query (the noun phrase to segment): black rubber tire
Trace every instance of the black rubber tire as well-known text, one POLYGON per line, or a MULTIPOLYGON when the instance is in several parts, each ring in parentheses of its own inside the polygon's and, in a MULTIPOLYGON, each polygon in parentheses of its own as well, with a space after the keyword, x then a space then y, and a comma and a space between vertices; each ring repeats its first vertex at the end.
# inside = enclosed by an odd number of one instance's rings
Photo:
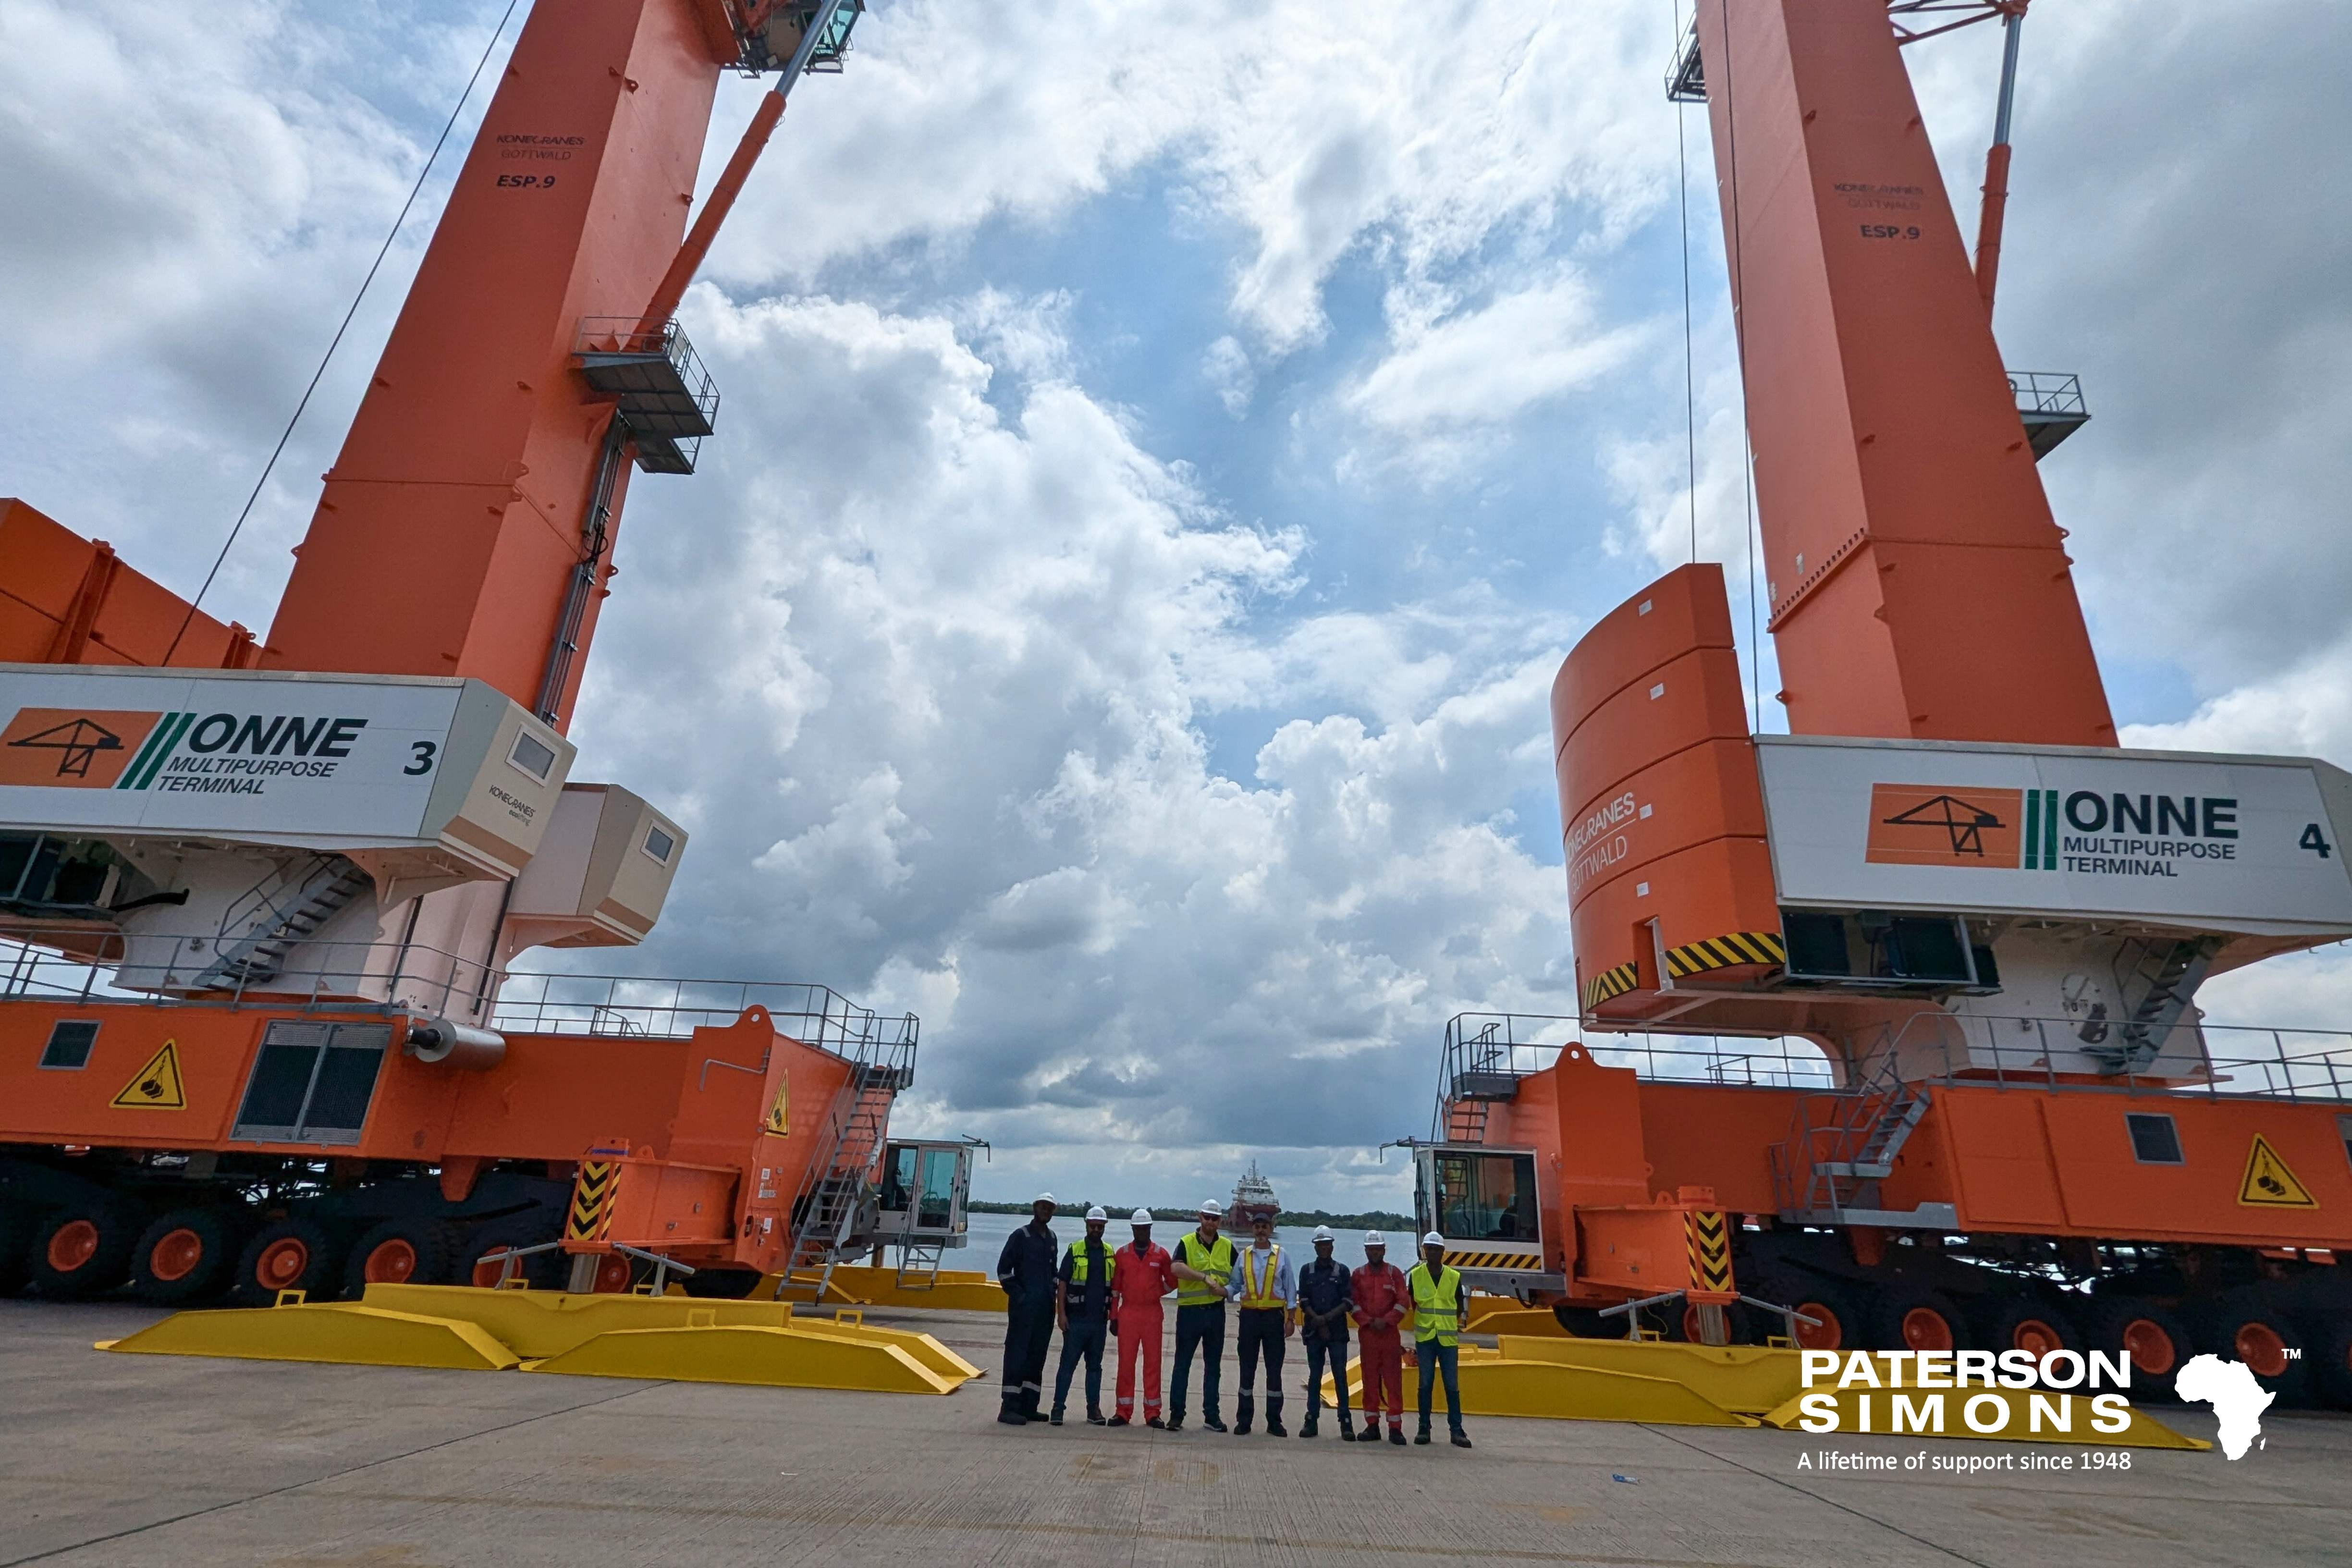
POLYGON ((2306 1353, 2317 1395, 2323 1403, 2334 1408, 2352 1410, 2352 1312, 2338 1312, 2306 1322, 2308 1343, 2306 1353))
MULTIPOLYGON (((495 1284, 495 1267, 485 1268, 485 1259, 490 1254, 542 1244, 557 1238, 557 1221, 551 1215, 526 1213, 478 1225, 457 1246, 448 1276, 457 1284, 495 1284)), ((533 1254, 517 1260, 515 1274, 531 1289, 562 1289, 566 1282, 569 1260, 560 1250, 533 1254)))
POLYGON ((2263 1388, 2275 1394, 2282 1407, 2307 1406, 2314 1401, 2311 1363, 2301 1331, 2291 1317, 2278 1309, 2259 1287, 2242 1287, 2191 1310, 2197 1342, 2222 1358, 2243 1362, 2263 1388), (2286 1359, 2271 1361, 2271 1372, 2263 1371, 2264 1351, 2284 1353, 2286 1359))
POLYGON ((79 1300, 120 1286, 129 1276, 132 1248, 147 1219, 142 1210, 118 1199, 104 1198, 70 1204, 47 1212, 30 1230, 30 1238, 24 1253, 27 1282, 44 1297, 53 1300, 79 1300), (63 1269, 52 1260, 51 1245, 65 1229, 85 1224, 96 1227, 95 1246, 79 1264, 63 1269))
POLYGON ((1975 1337, 1965 1315, 1948 1295, 1936 1289, 1899 1285, 1881 1289, 1877 1304, 1869 1321, 1869 1348, 1880 1350, 1960 1350, 1975 1348, 1975 1337), (1928 1326, 1940 1318, 1940 1330, 1928 1326))
POLYGON ((2037 1356, 2061 1348, 2081 1353, 2086 1349, 2084 1335, 2069 1306, 2036 1290, 1989 1296, 1981 1304, 1972 1327, 1975 1346, 1998 1352, 2025 1349, 2037 1356))
MULTIPOLYGON (((1817 1324, 1796 1323, 1798 1346, 1804 1349, 1853 1351, 1868 1347, 1868 1322, 1873 1293, 1841 1281, 1797 1279, 1775 1283, 1768 1299, 1821 1320, 1817 1324)), ((1780 1320, 1766 1323, 1767 1335, 1778 1336, 1787 1332, 1787 1320, 1780 1320)))
POLYGON ((346 1300, 361 1300, 370 1283, 431 1285, 447 1283, 456 1245, 449 1225, 437 1217, 388 1219, 362 1233, 350 1249, 343 1270, 342 1293, 346 1300), (378 1252, 405 1245, 411 1267, 406 1274, 394 1279, 383 1266, 390 1259, 377 1259, 378 1252), (379 1279, 368 1279, 372 1262, 375 1263, 379 1279))
POLYGON ((1603 1318, 1598 1309, 1578 1307, 1556 1302, 1551 1309, 1555 1318, 1564 1331, 1571 1337, 1590 1339, 1621 1339, 1625 1336, 1622 1318, 1603 1318))
POLYGON ((333 1300, 341 1282, 344 1250, 331 1229, 307 1216, 294 1215, 264 1226, 248 1241, 240 1253, 230 1289, 239 1303, 255 1307, 274 1305, 281 1289, 301 1290, 309 1301, 333 1300), (299 1243, 300 1253, 295 1256, 285 1244, 299 1243), (265 1258, 271 1272, 264 1279, 265 1258))
POLYGON ((723 1300, 744 1300, 757 1286, 761 1277, 757 1270, 706 1267, 680 1282, 688 1296, 702 1299, 723 1300))
POLYGON ((206 1299, 227 1288, 240 1253, 240 1237, 231 1215, 217 1207, 190 1207, 167 1212, 145 1227, 133 1245, 131 1262, 131 1289, 140 1300, 158 1305, 177 1306, 206 1299), (174 1237, 192 1237, 200 1249, 194 1263, 173 1278, 165 1276, 186 1260, 171 1257, 174 1237))
POLYGON ((2165 1305, 2147 1299, 2126 1296, 2094 1296, 2083 1318, 2085 1351, 2125 1355, 2131 1384, 2129 1394, 2135 1403, 2148 1398, 2174 1401, 2174 1384, 2181 1368, 2198 1352, 2195 1338, 2179 1315, 2165 1305))
POLYGON ((22 1289, 28 1278, 26 1256, 36 1214, 23 1206, 0 1206, 0 1298, 13 1297, 22 1289))

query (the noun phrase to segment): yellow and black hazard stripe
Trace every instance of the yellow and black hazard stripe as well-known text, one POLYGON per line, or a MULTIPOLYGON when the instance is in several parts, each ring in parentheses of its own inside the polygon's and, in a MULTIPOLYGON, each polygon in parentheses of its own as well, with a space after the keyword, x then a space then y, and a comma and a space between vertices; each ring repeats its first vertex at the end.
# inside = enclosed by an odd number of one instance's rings
POLYGON ((1785 962, 1785 947, 1779 932, 1761 931, 1731 933, 1678 946, 1666 952, 1668 975, 1679 978, 1737 965, 1777 965, 1785 962))
POLYGON ((1515 1252, 1475 1251, 1447 1250, 1444 1260, 1447 1265, 1458 1268, 1497 1269, 1517 1268, 1540 1271, 1543 1265, 1540 1255, 1515 1252))
MULTIPOLYGON (((1785 947, 1780 933, 1770 931, 1732 932, 1668 949, 1665 958, 1668 977, 1681 979, 1719 969, 1743 965, 1779 965, 1785 963, 1785 947)), ((1589 1010, 1636 988, 1638 977, 1637 964, 1630 962, 1610 967, 1584 987, 1583 1005, 1589 1010)))
POLYGON ((1633 989, 1637 976, 1636 964, 1627 962, 1604 971, 1585 986, 1584 1006, 1589 1010, 1633 989))
POLYGON ((1685 1223, 1690 1289, 1712 1292, 1729 1292, 1734 1289, 1727 1214, 1723 1211, 1691 1211, 1685 1213, 1685 1223))
POLYGON ((569 1212, 564 1238, 569 1241, 603 1241, 610 1229, 622 1168, 618 1161, 588 1161, 581 1166, 569 1212))

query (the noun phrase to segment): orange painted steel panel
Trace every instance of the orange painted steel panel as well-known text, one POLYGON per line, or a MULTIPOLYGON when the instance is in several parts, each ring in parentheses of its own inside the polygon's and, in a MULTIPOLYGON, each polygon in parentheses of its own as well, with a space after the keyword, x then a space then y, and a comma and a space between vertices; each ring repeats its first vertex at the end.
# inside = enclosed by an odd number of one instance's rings
POLYGON ((1654 1081, 1643 1084, 1640 1107, 1644 1145, 1654 1169, 1651 1183, 1662 1192, 1687 1185, 1713 1187, 1721 1208, 1736 1213, 1773 1214, 1777 1209, 1769 1150, 1788 1136, 1797 1095, 1795 1090, 1719 1088, 1654 1081))
MULTIPOLYGON (((1778 931, 1779 920, 1755 760, 1720 568, 1706 563, 1672 572, 1603 616, 1570 652, 1553 685, 1552 719, 1575 950, 1583 987, 1619 964, 1638 963, 1644 993, 1655 985, 1651 945, 1634 928, 1654 919, 1666 949, 1737 932, 1778 931)), ((1637 994, 1613 1010, 1639 1009, 1647 1000, 1637 994)))
MULTIPOLYGON (((1594 805, 1658 760, 1712 740, 1727 740, 1748 747, 1748 732, 1736 663, 1727 650, 1697 647, 1647 672, 1595 708, 1559 748, 1557 775, 1564 821, 1575 827, 1594 805)), ((1760 814, 1760 801, 1752 760, 1748 769, 1760 814)))
MULTIPOLYGON (((611 405, 589 393, 570 362, 582 317, 636 315, 673 257, 682 236, 719 69, 693 0, 577 0, 532 10, 326 486, 263 652, 268 668, 480 677, 526 706, 535 703, 573 569, 611 405)), ((609 552, 590 601, 557 722, 566 724, 609 567, 609 552)))
MULTIPOLYGON (((1734 650, 1734 637, 1721 567, 1712 562, 1681 567, 1663 576, 1601 617, 1580 639, 1563 664, 1551 690, 1551 716, 1556 752, 1565 746, 1580 724, 1598 708, 1656 668, 1697 647, 1734 650)), ((1746 734, 1744 720, 1737 731, 1746 734)))
POLYGON ((105 542, 85 540, 19 500, 0 497, 0 662, 89 664, 157 667, 169 650, 173 668, 246 668, 257 651, 246 629, 201 614, 189 620, 187 602, 118 560, 105 542), (188 627, 175 649, 171 646, 184 622, 188 627))
POLYGON ((1881 0, 1708 0, 1697 11, 1754 449, 1759 517, 1790 725, 1795 732, 2111 745, 2116 737, 2077 598, 1969 259, 1881 0))
POLYGON ((2262 1239, 2284 1246, 2352 1247, 2352 1166, 2334 1106, 2286 1106, 2220 1098, 2176 1102, 2126 1096, 2053 1095, 2042 1107, 2056 1179, 2072 1225, 2080 1233, 2147 1235, 2177 1239, 2262 1239), (2242 1205, 2239 1199, 2255 1135, 2266 1140, 2317 1205, 2308 1209, 2242 1205), (2184 1163, 2176 1166, 2137 1163, 2124 1118, 2132 1112, 2172 1115, 2184 1163))

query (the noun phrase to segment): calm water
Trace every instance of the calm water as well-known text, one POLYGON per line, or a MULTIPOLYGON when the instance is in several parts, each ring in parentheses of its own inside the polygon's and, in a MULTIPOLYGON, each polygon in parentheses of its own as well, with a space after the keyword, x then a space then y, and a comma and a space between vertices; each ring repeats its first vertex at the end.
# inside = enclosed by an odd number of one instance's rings
MULTIPOLYGON (((992 1272, 1004 1239, 1028 1221, 1024 1215, 971 1214, 968 1247, 947 1254, 942 1268, 992 1272)), ((1277 1227, 1276 1238, 1295 1264, 1302 1265, 1313 1258, 1312 1227, 1277 1227)), ((1174 1239, 1196 1226, 1197 1215, 1158 1215, 1151 1234, 1154 1243, 1172 1249, 1174 1239)), ((1334 1258, 1351 1268, 1363 1263, 1362 1230, 1335 1230, 1334 1258)), ((1388 1259, 1401 1268, 1410 1267, 1415 1257, 1411 1234, 1388 1231, 1388 1259)), ((1055 1219, 1053 1228, 1065 1247, 1086 1234, 1084 1222, 1073 1216, 1055 1219)), ((1132 1238, 1132 1228, 1123 1216, 1112 1220, 1106 1229, 1105 1241, 1114 1247, 1127 1245, 1132 1238)))

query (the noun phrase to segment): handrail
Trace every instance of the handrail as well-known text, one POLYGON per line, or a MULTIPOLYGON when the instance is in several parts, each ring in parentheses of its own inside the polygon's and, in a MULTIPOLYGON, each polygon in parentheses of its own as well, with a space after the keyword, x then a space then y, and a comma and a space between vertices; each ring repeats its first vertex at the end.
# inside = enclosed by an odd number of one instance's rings
MULTIPOLYGON (((2032 1087, 2052 1091, 2352 1102, 2352 1031, 2199 1022, 2174 1026, 2165 1051, 2151 1067, 2097 1075, 2056 1066, 2077 1050, 2082 1019, 1931 1012, 1914 1013, 1898 1026, 1880 1031, 1855 1058, 1864 1069, 1899 1057, 1906 1082, 2004 1088, 2032 1087)), ((1465 1070, 1526 1075, 1552 1067, 1562 1048, 1574 1042, 1599 1065, 1631 1068, 1645 1079, 1824 1092, 1858 1092, 1834 1058, 1812 1039, 1644 1033, 1587 1025, 1580 1016, 1466 1012, 1448 1021, 1441 1066, 1438 1127, 1465 1070)))
POLYGON ((698 1027, 730 1025, 752 1006, 764 1007, 781 1032, 805 1044, 853 1058, 910 1065, 920 1034, 915 1015, 887 1016, 856 1005, 821 984, 509 971, 408 941, 302 942, 279 973, 259 981, 234 975, 206 988, 197 988, 222 940, 212 931, 121 930, 91 922, 12 923, 0 941, 0 1000, 47 999, 82 1005, 130 1005, 228 1009, 406 1012, 462 1018, 507 1033, 641 1038, 684 1038, 698 1027))

